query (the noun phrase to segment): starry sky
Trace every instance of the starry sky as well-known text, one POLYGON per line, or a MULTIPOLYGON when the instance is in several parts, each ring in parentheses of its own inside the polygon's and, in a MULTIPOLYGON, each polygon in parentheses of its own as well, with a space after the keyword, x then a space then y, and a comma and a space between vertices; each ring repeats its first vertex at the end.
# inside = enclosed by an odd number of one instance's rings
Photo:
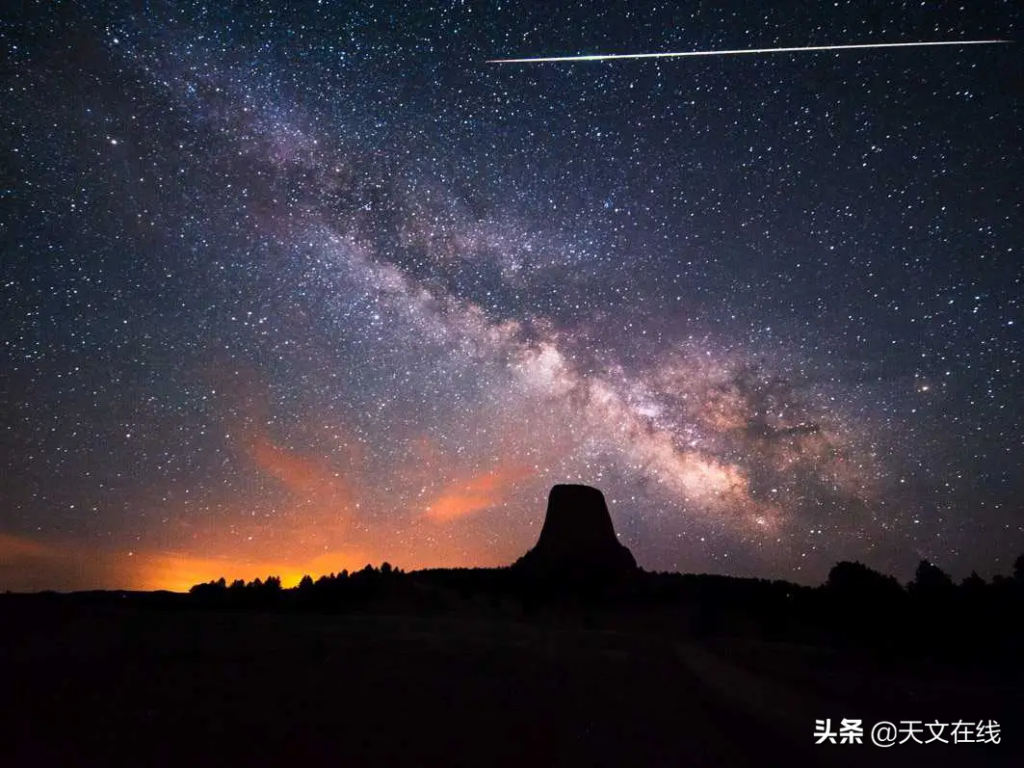
POLYGON ((551 484, 581 481, 603 489, 619 534, 644 568, 820 582, 837 560, 855 559, 906 580, 925 556, 954 575, 1006 573, 1024 546, 1022 147, 1024 60, 1019 44, 548 64, 486 64, 489 58, 1000 38, 1014 41, 1022 25, 1015 2, 644 3, 454 2, 25 2, 0 11, 0 259, 0 589, 185 588, 200 580, 280 574, 285 581, 386 560, 404 568, 508 564, 536 541, 551 484))

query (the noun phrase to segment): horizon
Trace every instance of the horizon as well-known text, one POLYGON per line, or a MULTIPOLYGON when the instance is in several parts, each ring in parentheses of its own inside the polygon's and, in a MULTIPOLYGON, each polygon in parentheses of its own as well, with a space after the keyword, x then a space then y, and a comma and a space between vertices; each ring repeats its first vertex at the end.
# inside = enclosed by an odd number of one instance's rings
POLYGON ((555 7, 443 7, 427 14, 391 1, 369 8, 181 1, 136 13, 115 2, 26 8, 0 35, 6 56, 2 85, 4 323, 0 323, 0 586, 161 588, 225 576, 294 578, 387 561, 408 569, 509 564, 536 542, 550 485, 578 481, 603 490, 618 534, 644 569, 821 583, 834 563, 854 560, 905 582, 923 558, 955 576, 1005 574, 1024 547, 1024 261, 1024 161, 1019 150, 1024 74, 1020 46, 965 43, 1018 38, 1020 19, 1007 8, 752 8, 735 0, 700 9, 611 2, 598 11, 555 7), (885 50, 699 56, 519 67, 480 62, 596 51, 732 51, 853 44, 885 39, 885 50))
MULTIPOLYGON (((167 592, 186 594, 194 586, 223 579, 229 584, 238 580, 248 583, 256 579, 277 578, 284 589, 293 589, 307 576, 315 580, 344 572, 354 573, 366 568, 379 568, 385 563, 408 574, 439 569, 489 570, 510 567, 515 559, 503 563, 456 565, 439 565, 427 563, 409 567, 387 558, 358 563, 358 557, 342 561, 331 554, 321 555, 311 563, 279 565, 269 561, 261 563, 242 563, 213 558, 207 559, 179 556, 172 552, 148 553, 129 552, 127 557, 138 559, 123 564, 121 569, 110 563, 100 570, 109 573, 113 581, 89 583, 79 581, 83 562, 73 563, 82 554, 54 547, 48 550, 47 557, 60 560, 60 568, 79 572, 74 581, 67 583, 40 581, 37 573, 31 573, 21 581, 0 582, 0 593, 23 594, 54 592, 65 594, 94 591, 167 592), (130 587, 116 580, 129 577, 126 572, 140 572, 147 575, 130 587), (328 567, 329 563, 342 564, 338 567, 328 567), (137 565, 149 561, 150 565, 137 565)), ((804 587, 822 587, 827 581, 828 573, 819 580, 784 578, 753 573, 739 574, 725 572, 648 569, 637 563, 641 571, 650 574, 721 577, 787 582, 804 587)), ((988 572, 979 572, 975 569, 959 578, 954 574, 949 574, 957 582, 976 574, 987 583, 999 576, 1011 576, 1012 561, 988 572)), ((896 574, 875 571, 894 578, 903 587, 912 580, 896 574)), ((861 560, 841 560, 831 565, 829 571, 841 562, 861 563, 861 560)), ((0 551, 4 550, 5 541, 0 534, 0 551)), ((616 539, 621 543, 621 534, 616 533, 616 539)), ((48 569, 44 567, 39 570, 45 573, 48 569)))

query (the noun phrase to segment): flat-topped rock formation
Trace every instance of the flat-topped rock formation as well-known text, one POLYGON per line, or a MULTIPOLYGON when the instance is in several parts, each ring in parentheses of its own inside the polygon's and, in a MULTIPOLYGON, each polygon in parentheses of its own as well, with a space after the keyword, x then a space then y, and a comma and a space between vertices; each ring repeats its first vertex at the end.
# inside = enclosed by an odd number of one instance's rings
POLYGON ((576 578, 603 577, 627 574, 637 570, 636 562, 630 550, 618 541, 604 496, 600 490, 586 485, 554 485, 550 493, 545 520, 537 544, 515 563, 515 568, 524 572, 541 576, 576 578))

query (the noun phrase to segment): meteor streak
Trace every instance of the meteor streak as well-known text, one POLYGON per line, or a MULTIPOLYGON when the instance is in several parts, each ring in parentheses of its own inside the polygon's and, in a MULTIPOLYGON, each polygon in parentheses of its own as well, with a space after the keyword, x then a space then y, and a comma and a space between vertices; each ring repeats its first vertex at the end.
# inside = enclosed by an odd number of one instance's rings
POLYGON ((709 51, 668 52, 632 54, 602 54, 529 58, 495 59, 485 62, 492 64, 536 63, 580 61, 593 61, 621 59, 675 58, 686 57, 801 52, 833 51, 838 50, 941 46, 953 46, 1007 44, 1010 40, 993 39, 987 40, 947 41, 855 44, 772 48, 763 48, 709 51))

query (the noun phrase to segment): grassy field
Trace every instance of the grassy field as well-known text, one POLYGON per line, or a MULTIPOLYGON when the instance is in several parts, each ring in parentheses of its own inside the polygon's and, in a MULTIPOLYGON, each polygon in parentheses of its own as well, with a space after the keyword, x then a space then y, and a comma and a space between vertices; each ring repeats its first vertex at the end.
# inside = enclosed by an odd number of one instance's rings
MULTIPOLYGON (((812 721, 803 732, 786 733, 694 674, 673 637, 646 632, 614 631, 578 624, 452 614, 432 616, 331 616, 235 612, 124 610, 72 606, 1 616, 0 661, 3 680, 0 765, 221 765, 446 765, 658 766, 881 765, 879 749, 853 762, 812 747, 812 721)), ((748 652, 747 667, 770 663, 748 652)), ((893 719, 917 714, 900 711, 893 719)))

